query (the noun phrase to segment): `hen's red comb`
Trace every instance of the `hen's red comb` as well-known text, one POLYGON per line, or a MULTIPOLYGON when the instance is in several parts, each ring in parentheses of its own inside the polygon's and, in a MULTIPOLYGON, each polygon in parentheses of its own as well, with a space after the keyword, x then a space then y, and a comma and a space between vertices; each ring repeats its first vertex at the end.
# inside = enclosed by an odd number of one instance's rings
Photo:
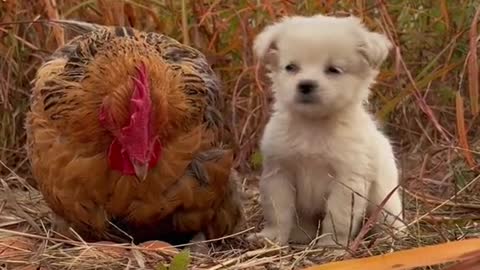
POLYGON ((142 61, 139 66, 136 67, 137 73, 137 77, 134 77, 134 90, 132 96, 132 100, 141 100, 150 105, 150 100, 148 91, 149 87, 148 83, 147 72, 145 64, 142 61))
POLYGON ((151 143, 152 136, 151 125, 152 102, 150 98, 150 94, 147 69, 145 63, 140 63, 140 65, 136 67, 137 73, 133 79, 134 83, 132 96, 130 102, 130 122, 128 126, 122 128, 121 133, 123 144, 128 146, 131 156, 139 161, 146 162, 148 149, 151 143))

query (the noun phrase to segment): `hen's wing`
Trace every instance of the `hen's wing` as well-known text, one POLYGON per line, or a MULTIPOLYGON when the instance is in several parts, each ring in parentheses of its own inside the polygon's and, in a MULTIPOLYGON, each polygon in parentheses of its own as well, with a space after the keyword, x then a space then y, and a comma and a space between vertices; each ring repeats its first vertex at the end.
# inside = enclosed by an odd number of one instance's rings
MULTIPOLYGON (((166 36, 159 34, 142 32, 126 27, 109 27, 84 24, 79 26, 85 33, 75 38, 54 53, 38 71, 31 98, 31 108, 26 121, 28 151, 33 173, 46 200, 52 209, 86 239, 128 239, 130 235, 137 241, 167 236, 180 242, 203 229, 211 237, 228 233, 239 218, 239 205, 232 194, 231 182, 227 180, 231 165, 230 155, 222 152, 219 139, 223 125, 221 114, 221 92, 218 80, 201 53, 166 36), (126 99, 128 92, 122 94, 112 93, 113 89, 124 89, 131 65, 138 57, 148 62, 151 69, 162 68, 161 63, 166 63, 169 71, 174 72, 184 99, 169 100, 171 109, 167 111, 171 124, 168 131, 172 134, 164 146, 162 158, 143 183, 138 183, 132 176, 123 176, 107 167, 106 152, 111 139, 98 123, 97 112, 104 97, 111 95, 117 99, 126 99)), ((119 118, 125 113, 119 110, 119 118)), ((173 89, 167 85, 164 90, 173 89)), ((77 22, 67 22, 73 25, 77 22)))
MULTIPOLYGON (((151 223, 153 210, 160 214, 160 209, 141 208, 133 204, 131 214, 126 220, 118 220, 114 223, 129 235, 135 236, 135 241, 144 241, 154 238, 170 242, 172 244, 181 244, 187 242, 198 232, 203 232, 207 239, 213 239, 232 233, 243 217, 240 207, 240 200, 235 182, 230 176, 230 170, 233 160, 233 153, 230 151, 214 149, 204 151, 194 157, 183 175, 176 184, 169 188, 162 197, 163 212, 170 213, 157 223, 151 223)), ((159 200, 153 194, 145 191, 149 195, 151 200, 159 200)), ((147 199, 140 202, 156 205, 147 199)))

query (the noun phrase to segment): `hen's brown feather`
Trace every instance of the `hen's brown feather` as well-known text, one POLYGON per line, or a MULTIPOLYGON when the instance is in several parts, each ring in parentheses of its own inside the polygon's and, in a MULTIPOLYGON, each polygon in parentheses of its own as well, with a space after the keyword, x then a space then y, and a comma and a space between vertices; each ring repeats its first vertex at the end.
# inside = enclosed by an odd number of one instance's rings
POLYGON ((46 200, 55 213, 62 218, 87 240, 111 239, 116 241, 128 240, 131 235, 136 242, 152 239, 162 239, 177 243, 185 242, 198 232, 204 232, 208 238, 218 237, 232 232, 241 217, 240 206, 234 186, 229 177, 233 158, 232 152, 221 149, 221 137, 223 122, 220 112, 221 106, 221 87, 215 75, 200 52, 163 35, 141 32, 131 28, 94 26, 89 31, 75 38, 54 53, 38 71, 31 97, 31 110, 27 116, 28 152, 34 176, 46 200), (106 129, 102 128, 98 120, 98 113, 102 103, 107 102, 112 112, 111 117, 118 123, 125 124, 128 120, 128 104, 133 83, 128 79, 135 73, 135 66, 141 61, 145 63, 149 72, 155 127, 164 147, 160 161, 150 172, 144 182, 139 182, 132 176, 125 176, 108 168, 106 153, 112 138, 106 129))

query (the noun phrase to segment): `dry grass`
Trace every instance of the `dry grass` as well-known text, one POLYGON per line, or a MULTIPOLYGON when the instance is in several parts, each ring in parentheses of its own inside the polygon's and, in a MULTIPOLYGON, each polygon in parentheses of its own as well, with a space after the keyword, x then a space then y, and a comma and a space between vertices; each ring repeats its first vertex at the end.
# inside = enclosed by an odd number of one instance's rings
MULTIPOLYGON (((87 244, 78 239, 66 239, 52 231, 49 211, 38 192, 29 185, 30 175, 23 145, 25 140, 23 127, 24 113, 27 108, 30 82, 43 58, 64 42, 63 31, 58 28, 30 22, 40 19, 71 18, 100 23, 130 25, 140 29, 166 33, 205 52, 223 80, 229 106, 224 115, 232 125, 232 143, 238 151, 236 166, 244 176, 243 184, 250 198, 247 207, 248 229, 259 227, 261 221, 255 172, 258 167, 257 140, 268 117, 269 91, 262 69, 254 63, 251 50, 252 39, 262 26, 285 14, 341 13, 350 12, 362 17, 370 27, 386 32, 396 46, 374 89, 371 105, 393 140, 402 171, 405 211, 411 226, 409 236, 392 242, 383 237, 374 237, 357 245, 352 256, 359 257, 479 236, 480 232, 480 187, 479 172, 480 135, 478 131, 479 95, 479 78, 477 53, 479 8, 476 0, 425 0, 421 1, 397 0, 294 1, 282 0, 255 1, 251 0, 184 1, 164 0, 46 0, 42 1, 4 0, 0 2, 0 249, 0 263, 26 268, 34 264, 45 269, 131 269, 152 268, 161 261, 170 261, 170 256, 143 246, 115 246, 111 244, 87 244)), ((328 252, 310 247, 295 247, 287 248, 252 246, 244 240, 244 234, 238 234, 211 245, 209 255, 193 254, 194 269, 296 269, 336 259, 328 252)))

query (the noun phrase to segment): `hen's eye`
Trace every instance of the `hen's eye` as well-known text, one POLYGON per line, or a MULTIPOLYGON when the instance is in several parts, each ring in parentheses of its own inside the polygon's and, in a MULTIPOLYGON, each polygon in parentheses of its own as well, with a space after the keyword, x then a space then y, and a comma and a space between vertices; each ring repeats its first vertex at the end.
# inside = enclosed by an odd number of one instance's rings
POLYGON ((289 64, 285 66, 285 70, 290 73, 297 72, 299 69, 300 68, 296 65, 292 63, 290 64, 289 64))
POLYGON ((340 74, 344 71, 342 69, 332 66, 331 66, 327 68, 327 73, 334 74, 340 74))

